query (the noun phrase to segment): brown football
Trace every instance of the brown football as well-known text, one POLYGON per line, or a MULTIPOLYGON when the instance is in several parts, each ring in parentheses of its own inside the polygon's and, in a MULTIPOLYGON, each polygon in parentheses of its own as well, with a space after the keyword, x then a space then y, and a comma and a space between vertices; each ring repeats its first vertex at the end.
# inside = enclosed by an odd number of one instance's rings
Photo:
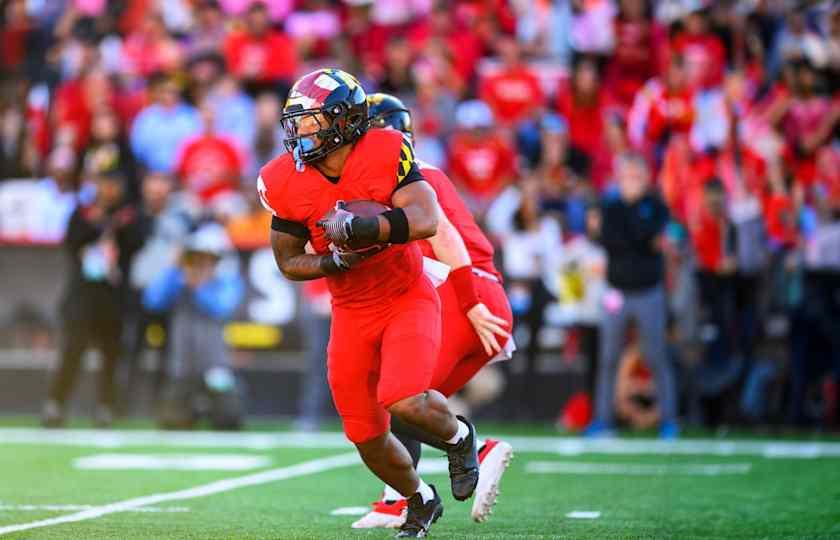
MULTIPOLYGON (((373 217, 391 209, 389 206, 372 200, 354 200, 345 202, 345 209, 350 212, 359 217, 373 217)), ((352 249, 348 247, 343 248, 360 253, 376 252, 387 246, 387 242, 359 249, 352 249)), ((326 216, 330 216, 335 211, 331 210, 326 216)))
POLYGON ((354 200, 352 201, 346 201, 345 206, 346 210, 360 217, 372 217, 391 209, 388 206, 373 200, 354 200))

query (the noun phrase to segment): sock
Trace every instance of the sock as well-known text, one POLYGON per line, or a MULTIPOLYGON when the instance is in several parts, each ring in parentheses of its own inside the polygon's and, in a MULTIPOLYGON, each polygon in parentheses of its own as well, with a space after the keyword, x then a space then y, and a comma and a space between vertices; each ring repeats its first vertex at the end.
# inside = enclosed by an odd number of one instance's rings
POLYGON ((406 498, 389 485, 386 484, 384 487, 383 496, 383 501, 396 501, 401 500, 406 498))
POLYGON ((424 504, 435 498, 434 497, 434 493, 430 486, 421 479, 417 491, 421 496, 424 504))
POLYGON ((446 441, 449 444, 455 445, 465 438, 469 435, 469 427, 462 421, 458 419, 458 429, 455 435, 451 438, 446 441))

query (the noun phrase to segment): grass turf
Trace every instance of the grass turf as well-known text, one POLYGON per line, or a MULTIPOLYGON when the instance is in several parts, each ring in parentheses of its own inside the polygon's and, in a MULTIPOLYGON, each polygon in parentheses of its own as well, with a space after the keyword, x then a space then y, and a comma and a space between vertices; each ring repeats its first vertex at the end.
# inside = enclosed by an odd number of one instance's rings
MULTIPOLYGON (((470 503, 459 503, 450 498, 446 474, 423 475, 439 487, 446 506, 445 516, 433 527, 431 536, 438 538, 534 539, 539 538, 633 539, 642 538, 840 538, 840 459, 771 459, 755 456, 599 455, 566 456, 520 452, 503 480, 500 500, 489 522, 476 525, 469 520, 470 503), (749 474, 725 476, 532 474, 525 471, 527 463, 534 461, 661 465, 750 463, 749 474), (601 517, 590 520, 566 518, 570 511, 599 511, 601 517)), ((394 531, 349 529, 354 516, 332 516, 330 512, 337 507, 362 506, 376 497, 381 486, 360 464, 301 477, 252 486, 207 496, 158 504, 155 508, 186 507, 189 511, 153 513, 126 512, 110 514, 94 519, 13 533, 8 538, 176 538, 343 539, 390 538, 394 531)), ((74 458, 104 453, 196 454, 231 453, 270 456, 270 469, 346 452, 342 450, 287 448, 262 450, 167 447, 124 447, 112 449, 13 443, 0 445, 0 509, 0 527, 64 515, 73 512, 17 509, 20 505, 78 504, 101 505, 142 496, 185 489, 221 479, 248 475, 255 471, 169 471, 79 470, 72 468, 74 458)))

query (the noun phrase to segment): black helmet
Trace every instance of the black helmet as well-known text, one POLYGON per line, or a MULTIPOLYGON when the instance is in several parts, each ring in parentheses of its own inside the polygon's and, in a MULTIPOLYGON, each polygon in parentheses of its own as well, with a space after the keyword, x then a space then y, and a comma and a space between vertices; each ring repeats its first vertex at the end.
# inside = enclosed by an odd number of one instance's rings
POLYGON ((374 128, 385 128, 390 127, 403 133, 413 138, 413 126, 410 112, 405 106, 401 100, 394 96, 386 93, 376 93, 368 96, 368 107, 369 127, 374 128))
POLYGON ((366 93, 357 79, 351 75, 339 69, 327 68, 309 73, 298 80, 291 89, 281 117, 281 122, 286 132, 285 146, 299 164, 315 161, 322 158, 342 146, 354 142, 364 134, 367 128, 367 117, 368 109, 366 93), (299 127, 304 123, 319 128, 299 135, 299 127))

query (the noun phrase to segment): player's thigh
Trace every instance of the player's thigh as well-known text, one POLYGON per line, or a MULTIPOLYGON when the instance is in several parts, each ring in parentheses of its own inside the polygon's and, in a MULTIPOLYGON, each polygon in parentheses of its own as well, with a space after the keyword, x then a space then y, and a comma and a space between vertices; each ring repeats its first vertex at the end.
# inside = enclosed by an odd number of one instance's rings
POLYGON ((424 275, 421 279, 394 304, 383 334, 381 348, 380 376, 377 391, 378 402, 385 408, 403 399, 423 392, 429 389, 440 349, 441 333, 440 302, 434 288, 424 275))
MULTIPOLYGON (((494 358, 495 354, 488 355, 467 317, 459 312, 445 311, 443 317, 443 341, 439 361, 433 379, 433 388, 448 396, 460 390, 483 366, 494 358)), ((481 300, 493 314, 505 320, 507 324, 504 328, 510 332, 513 318, 509 302, 501 284, 480 277, 477 281, 477 287, 481 300)), ((448 302, 458 302, 453 293, 442 291, 441 298, 445 310, 448 302)), ((501 347, 505 346, 509 338, 497 335, 496 339, 501 347)))
POLYGON ((342 420, 346 436, 354 443, 360 443, 374 438, 387 431, 389 419, 388 413, 377 401, 377 390, 379 375, 380 353, 376 336, 361 331, 360 323, 365 323, 365 317, 360 313, 336 310, 332 319, 330 341, 328 347, 328 381, 335 406, 342 420))
POLYGON ((461 311, 460 306, 451 283, 447 281, 437 289, 441 304, 441 341, 440 350, 431 382, 431 387, 439 390, 440 384, 444 382, 460 360, 471 353, 478 342, 478 338, 465 314, 461 311))

